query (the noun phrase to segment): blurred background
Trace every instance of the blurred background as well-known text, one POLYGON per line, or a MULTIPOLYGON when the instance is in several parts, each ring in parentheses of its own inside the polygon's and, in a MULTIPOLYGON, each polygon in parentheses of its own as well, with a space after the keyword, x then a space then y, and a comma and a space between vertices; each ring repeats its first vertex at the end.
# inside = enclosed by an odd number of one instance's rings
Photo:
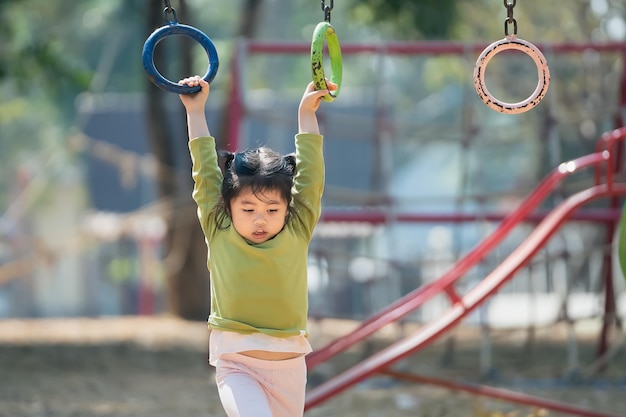
MULTIPOLYGON (((507 11, 501 0, 335 0, 331 20, 343 49, 343 83, 338 99, 322 105, 318 115, 324 136, 327 174, 323 217, 316 231, 310 254, 310 311, 312 319, 363 320, 405 294, 436 279, 486 237, 561 163, 592 153, 602 133, 623 126, 626 115, 626 7, 622 0, 522 0, 513 7, 519 37, 540 47, 548 62, 552 79, 546 96, 536 108, 514 116, 491 111, 476 94, 472 75, 477 56, 489 44, 503 38, 507 11)), ((150 84, 142 65, 142 45, 151 32, 165 24, 162 0, 0 0, 0 319, 20 319, 172 315, 193 322, 206 322, 210 305, 205 246, 191 195, 192 186, 184 113, 179 98, 150 84)), ((206 33, 216 45, 220 62, 207 107, 210 128, 221 148, 236 150, 265 145, 286 153, 292 151, 297 108, 303 90, 311 79, 310 47, 313 28, 325 17, 318 0, 172 0, 179 23, 191 25, 206 33)), ((535 329, 565 323, 571 330, 598 329, 598 354, 607 353, 612 328, 620 329, 626 310, 623 274, 618 266, 614 238, 623 202, 617 199, 598 200, 580 210, 501 291, 470 316, 465 324, 487 336, 490 329, 535 329)), ((465 293, 502 262, 553 208, 569 196, 594 184, 593 169, 568 177, 536 211, 460 281, 456 289, 465 293)), ((537 69, 529 56, 511 51, 493 58, 486 74, 488 89, 502 101, 515 102, 529 97, 537 83, 537 69)), ((163 40, 155 50, 155 66, 170 81, 207 71, 206 51, 189 39, 175 36, 163 40)), ((450 305, 446 298, 435 298, 405 320, 420 324, 438 317, 450 305)), ((576 345, 569 346, 569 370, 577 366, 576 345)), ((624 179, 623 150, 615 174, 624 179)), ((485 372, 492 365, 483 356, 485 372)))
MULTIPOLYGON (((490 111, 480 100, 473 87, 472 72, 477 55, 487 44, 503 38, 506 11, 502 1, 335 1, 331 19, 343 47, 343 84, 339 100, 322 105, 319 118, 326 138, 327 186, 324 201, 325 212, 311 249, 311 315, 362 319, 405 293, 437 277, 486 235, 537 186, 540 180, 562 162, 593 152, 601 133, 622 125, 626 95, 624 66, 625 8, 621 1, 581 0, 567 2, 524 1, 513 8, 519 37, 540 46, 548 61, 552 79, 547 96, 534 110, 515 116, 490 111)), ((195 216, 183 110, 177 95, 160 90, 148 81, 141 63, 142 46, 149 33, 165 24, 163 2, 102 0, 45 2, 25 0, 1 1, 0 123, 1 127, 0 226, 0 317, 57 317, 173 313, 188 320, 205 320, 208 309, 208 278, 205 247, 195 216)), ((212 132, 224 148, 239 149, 265 144, 287 153, 291 150, 299 97, 310 76, 309 47, 314 26, 325 18, 319 1, 185 1, 172 2, 179 22, 195 26, 213 39, 221 62, 207 110, 212 132)), ((604 201, 596 205, 607 210, 595 221, 570 221, 544 249, 540 258, 503 292, 552 294, 556 306, 568 301, 570 293, 581 293, 577 315, 592 316, 602 312, 602 283, 618 204, 604 201)), ((504 53, 491 60, 486 78, 490 91, 503 101, 516 102, 529 96, 538 80, 533 60, 521 53, 504 53)), ((206 72, 206 53, 199 45, 181 36, 168 37, 155 48, 155 65, 170 80, 206 72)), ((503 259, 535 227, 531 220, 462 280, 468 289, 503 259)), ((592 172, 568 180, 545 205, 546 212, 571 192, 590 184, 592 172)), ((440 311, 435 305, 415 315, 418 321, 440 311)))

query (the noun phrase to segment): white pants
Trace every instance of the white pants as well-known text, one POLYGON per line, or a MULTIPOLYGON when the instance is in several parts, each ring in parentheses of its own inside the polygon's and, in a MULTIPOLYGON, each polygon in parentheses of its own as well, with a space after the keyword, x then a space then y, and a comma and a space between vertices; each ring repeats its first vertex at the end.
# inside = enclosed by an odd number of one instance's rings
POLYGON ((276 361, 271 361, 254 358, 239 354, 225 354, 216 362, 216 380, 220 399, 228 417, 303 417, 307 372, 306 364, 304 355, 291 359, 276 361))

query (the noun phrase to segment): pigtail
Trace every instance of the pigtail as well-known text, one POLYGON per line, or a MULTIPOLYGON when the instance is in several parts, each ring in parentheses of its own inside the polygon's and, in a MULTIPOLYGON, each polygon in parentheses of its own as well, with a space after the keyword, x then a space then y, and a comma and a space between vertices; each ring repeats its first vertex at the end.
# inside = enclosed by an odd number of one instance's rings
POLYGON ((292 177, 295 176, 296 170, 296 157, 295 153, 291 153, 291 154, 284 155, 282 158, 285 165, 287 169, 292 177))
POLYGON ((224 150, 220 150, 218 153, 218 164, 224 176, 226 176, 226 173, 230 171, 235 155, 233 152, 228 151, 224 150))

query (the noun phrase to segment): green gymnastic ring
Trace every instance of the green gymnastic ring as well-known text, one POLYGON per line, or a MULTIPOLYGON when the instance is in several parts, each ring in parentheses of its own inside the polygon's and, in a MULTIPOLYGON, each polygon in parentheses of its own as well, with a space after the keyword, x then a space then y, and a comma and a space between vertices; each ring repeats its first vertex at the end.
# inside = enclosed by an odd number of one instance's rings
POLYGON ((328 21, 323 21, 318 24, 314 31, 311 44, 311 54, 312 76, 316 90, 323 90, 327 89, 326 78, 324 71, 323 58, 324 45, 326 41, 331 64, 332 73, 330 77, 330 81, 337 85, 337 89, 323 97, 324 101, 331 102, 339 95, 342 79, 342 59, 339 41, 333 26, 328 21))

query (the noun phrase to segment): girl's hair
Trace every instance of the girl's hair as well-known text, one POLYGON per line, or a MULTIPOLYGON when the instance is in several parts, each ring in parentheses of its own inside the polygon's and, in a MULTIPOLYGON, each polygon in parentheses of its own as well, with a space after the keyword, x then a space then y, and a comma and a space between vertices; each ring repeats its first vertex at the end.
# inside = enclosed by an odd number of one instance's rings
POLYGON ((277 190, 288 206, 288 216, 292 215, 293 208, 291 203, 292 197, 291 191, 296 170, 296 161, 295 154, 283 155, 267 147, 258 148, 237 153, 225 151, 220 151, 220 164, 223 174, 223 181, 221 191, 221 200, 218 206, 218 227, 222 227, 226 216, 230 218, 230 211, 231 201, 238 196, 243 189, 250 189, 256 196, 268 190, 277 190))

